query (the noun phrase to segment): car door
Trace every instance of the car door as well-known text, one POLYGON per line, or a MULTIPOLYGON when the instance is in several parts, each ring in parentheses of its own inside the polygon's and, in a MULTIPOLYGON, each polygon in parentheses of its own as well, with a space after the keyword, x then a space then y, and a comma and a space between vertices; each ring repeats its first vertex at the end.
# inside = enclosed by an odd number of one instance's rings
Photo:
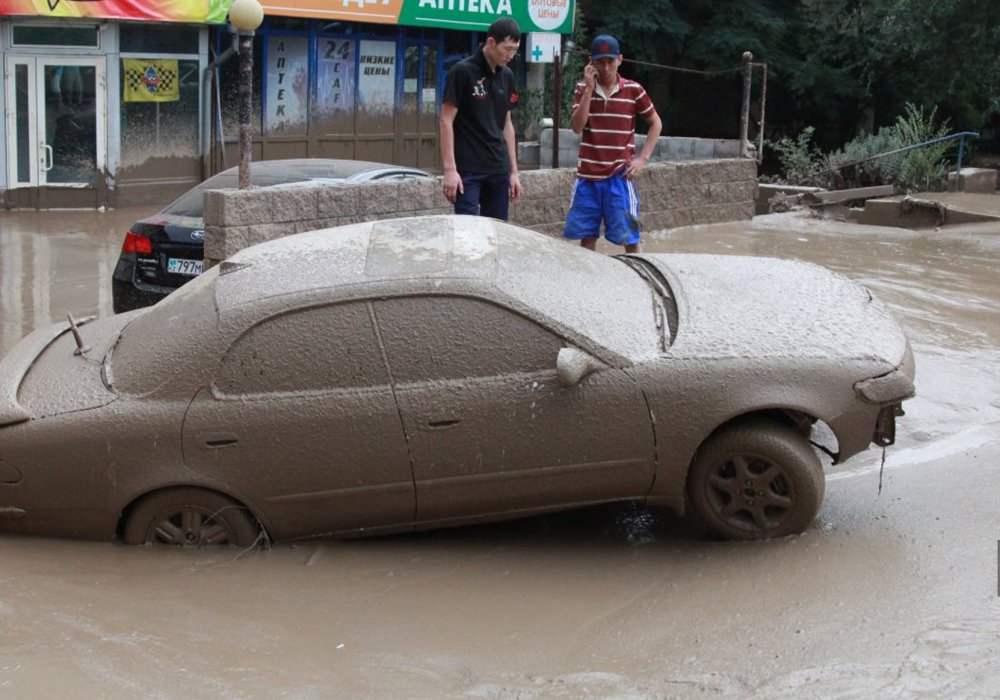
POLYGON ((557 353, 566 344, 558 335, 509 309, 478 299, 454 296, 418 296, 374 301, 375 317, 388 360, 413 463, 419 522, 512 515, 573 504, 640 497, 647 492, 653 480, 654 448, 650 416, 640 388, 621 370, 607 366, 569 389, 559 385, 556 369, 557 353))
POLYGON ((402 427, 385 364, 376 340, 370 309, 364 302, 307 308, 275 316, 255 325, 234 342, 222 360, 212 386, 199 391, 186 414, 183 431, 185 462, 204 476, 232 486, 261 508, 281 538, 413 523, 415 507, 412 473, 402 427))

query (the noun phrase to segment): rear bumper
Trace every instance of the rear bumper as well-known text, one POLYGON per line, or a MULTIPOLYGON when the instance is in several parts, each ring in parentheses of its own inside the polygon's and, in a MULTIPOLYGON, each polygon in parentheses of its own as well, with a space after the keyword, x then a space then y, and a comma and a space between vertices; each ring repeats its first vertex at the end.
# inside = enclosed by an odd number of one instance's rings
POLYGON ((120 260, 112 277, 112 295, 113 309, 115 313, 121 313, 153 305, 176 289, 175 287, 160 286, 144 284, 135 280, 135 264, 120 260))

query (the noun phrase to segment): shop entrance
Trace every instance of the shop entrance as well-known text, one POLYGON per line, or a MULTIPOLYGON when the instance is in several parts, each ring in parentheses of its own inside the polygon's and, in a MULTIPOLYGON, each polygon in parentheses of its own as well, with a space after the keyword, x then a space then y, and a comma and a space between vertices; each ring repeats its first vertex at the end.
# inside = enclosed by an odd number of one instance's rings
POLYGON ((6 125, 10 156, 8 160, 8 186, 16 197, 17 205, 44 208, 52 207, 91 206, 102 203, 96 199, 106 188, 106 85, 103 58, 55 56, 8 56, 6 62, 7 110, 6 125))

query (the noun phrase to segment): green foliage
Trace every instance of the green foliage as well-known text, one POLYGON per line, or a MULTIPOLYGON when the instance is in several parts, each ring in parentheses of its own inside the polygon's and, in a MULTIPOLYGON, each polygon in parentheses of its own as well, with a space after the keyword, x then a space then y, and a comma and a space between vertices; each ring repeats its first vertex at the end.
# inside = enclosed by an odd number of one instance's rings
MULTIPOLYGON (((907 191, 926 191, 942 188, 947 182, 946 155, 953 144, 944 142, 908 152, 903 159, 897 183, 907 191)), ((905 106, 905 114, 898 117, 895 125, 891 128, 903 144, 918 143, 942 137, 949 133, 949 125, 946 119, 940 126, 936 124, 937 107, 933 108, 929 113, 925 114, 923 109, 909 103, 905 106)))
POLYGON ((947 135, 950 129, 948 122, 938 123, 936 107, 928 112, 908 102, 905 106, 905 114, 900 116, 893 125, 883 128, 873 135, 862 134, 831 153, 825 155, 811 143, 816 129, 807 126, 796 138, 783 138, 769 145, 781 164, 781 176, 771 181, 836 189, 892 184, 899 191, 923 191, 941 189, 947 182, 946 157, 953 144, 946 142, 925 146, 900 153, 893 152, 947 135))
POLYGON ((767 144, 771 151, 777 154, 780 164, 781 176, 773 178, 766 176, 761 176, 762 181, 768 181, 807 186, 826 186, 816 184, 822 169, 821 163, 824 156, 811 143, 815 130, 813 126, 808 126, 795 138, 784 137, 778 141, 767 144))
MULTIPOLYGON (((908 120, 914 116, 905 112, 906 103, 937 106, 939 115, 947 118, 960 130, 979 130, 992 122, 1000 131, 1000 3, 996 0, 691 0, 644 0, 640 3, 611 0, 577 0, 586 11, 586 36, 606 31, 617 35, 623 42, 626 57, 663 65, 708 70, 735 68, 743 51, 752 50, 755 61, 768 63, 767 123, 771 137, 799 134, 807 124, 818 127, 814 135, 819 147, 828 151, 862 133, 871 134, 894 123, 899 114, 908 120)), ((663 112, 677 103, 692 103, 692 96, 674 93, 672 73, 662 68, 642 67, 641 81, 652 93, 670 101, 657 107, 663 112)))

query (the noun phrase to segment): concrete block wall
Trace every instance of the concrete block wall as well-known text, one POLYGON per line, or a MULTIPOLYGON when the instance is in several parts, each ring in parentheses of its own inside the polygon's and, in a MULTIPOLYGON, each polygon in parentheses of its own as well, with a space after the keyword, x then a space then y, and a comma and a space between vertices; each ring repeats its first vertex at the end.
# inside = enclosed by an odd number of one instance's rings
MULTIPOLYGON (((734 158, 739 158, 739 139, 714 139, 685 137, 661 136, 650 156, 650 162, 676 162, 680 161, 734 158)), ((560 128, 559 133, 559 167, 576 167, 579 145, 581 136, 566 128, 560 128)), ((552 168, 553 156, 553 129, 545 128, 540 135, 538 154, 538 162, 541 168, 552 168)), ((646 136, 638 133, 635 138, 635 146, 637 154, 645 144, 646 136)))
MULTIPOLYGON (((265 188, 214 190, 205 193, 205 259, 208 267, 251 245, 299 232, 385 218, 452 213, 453 209, 443 197, 440 178, 391 182, 376 182, 340 186, 312 183, 265 188)), ((757 184, 756 162, 738 158, 660 163, 651 163, 639 173, 636 183, 641 202, 641 227, 645 231, 688 225, 750 219, 754 213, 757 184)), ((511 207, 511 223, 552 235, 561 235, 575 178, 574 168, 522 171, 523 198, 511 207)))

